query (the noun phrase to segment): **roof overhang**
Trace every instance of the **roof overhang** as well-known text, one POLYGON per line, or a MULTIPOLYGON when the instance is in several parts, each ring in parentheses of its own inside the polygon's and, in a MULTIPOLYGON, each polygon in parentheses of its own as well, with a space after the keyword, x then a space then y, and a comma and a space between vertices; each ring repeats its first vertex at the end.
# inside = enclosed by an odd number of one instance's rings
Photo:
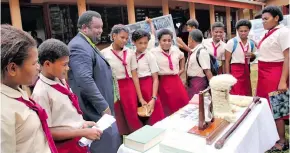
POLYGON ((262 8, 265 4, 265 3, 253 1, 243 0, 173 0, 176 1, 191 2, 203 4, 207 4, 221 6, 237 8, 250 9, 258 10, 262 9, 262 8))

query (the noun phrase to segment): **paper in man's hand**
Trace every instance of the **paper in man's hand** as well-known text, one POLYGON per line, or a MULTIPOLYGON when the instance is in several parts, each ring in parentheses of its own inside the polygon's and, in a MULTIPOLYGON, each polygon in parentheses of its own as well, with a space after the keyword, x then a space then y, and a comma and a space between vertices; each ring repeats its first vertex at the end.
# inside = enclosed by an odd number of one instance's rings
MULTIPOLYGON (((99 129, 103 131, 110 127, 116 120, 113 116, 106 114, 104 114, 100 120, 95 124, 97 125, 91 128, 95 128, 99 129)), ((90 146, 90 145, 92 142, 93 141, 84 137, 82 137, 79 141, 79 145, 83 147, 86 146, 90 146)))

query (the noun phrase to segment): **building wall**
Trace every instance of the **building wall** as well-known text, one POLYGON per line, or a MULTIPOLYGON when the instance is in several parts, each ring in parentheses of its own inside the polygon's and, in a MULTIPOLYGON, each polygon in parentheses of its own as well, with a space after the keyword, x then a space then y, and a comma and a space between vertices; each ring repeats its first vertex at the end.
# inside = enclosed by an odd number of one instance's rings
POLYGON ((267 0, 266 3, 266 5, 276 5, 280 6, 289 5, 290 4, 290 0, 267 0))
MULTIPOLYGON (((114 6, 125 6, 127 5, 126 0, 86 0, 86 3, 89 4, 104 6, 104 5, 109 6, 109 5, 114 6)), ((162 5, 162 0, 134 0, 135 7, 141 6, 144 7, 161 7, 162 5)), ((31 4, 41 4, 45 3, 60 4, 76 4, 77 0, 60 0, 31 0, 31 4)), ((180 1, 169 0, 169 7, 172 9, 178 7, 182 9, 188 9, 189 7, 189 3, 180 1)), ((209 10, 209 5, 196 3, 195 5, 196 9, 205 10, 209 10)), ((225 7, 217 6, 215 6, 215 10, 218 11, 225 11, 225 7)), ((9 0, 1 0, 1 2, 9 2, 9 0)))
MULTIPOLYGON (((127 12, 126 5, 127 6, 126 0, 86 0, 87 9, 91 9, 94 7, 98 7, 100 11, 104 10, 106 6, 107 7, 122 7, 123 11, 120 11, 120 14, 125 14, 121 12, 127 12)), ((173 0, 169 0, 170 13, 172 13, 176 23, 177 18, 185 18, 182 20, 187 20, 189 17, 189 3, 180 1, 173 0)), ((204 31, 210 28, 209 17, 209 5, 205 4, 195 3, 196 13, 196 17, 200 22, 200 28, 204 31)), ((45 4, 49 4, 49 6, 57 4, 62 5, 69 5, 73 6, 77 8, 77 0, 31 0, 31 3, 27 3, 25 4, 21 3, 21 7, 26 6, 34 5, 40 7, 48 6, 45 4)), ((134 0, 135 8, 157 8, 162 11, 162 0, 134 0)), ((214 6, 215 11, 215 15, 216 21, 220 21, 225 23, 226 19, 225 18, 225 7, 221 6, 214 6)), ((45 30, 44 26, 40 25, 42 19, 37 21, 37 26, 35 29, 38 33, 40 38, 45 38, 45 31, 47 35, 47 37, 51 37, 50 33, 55 30, 50 27, 51 31, 46 31, 45 30)), ((123 20, 123 23, 126 24, 128 17, 126 18, 124 17, 128 14, 122 16, 123 20)), ((231 8, 232 14, 238 10, 235 8, 231 8)), ((233 26, 237 20, 232 19, 232 24, 233 26)), ((109 27, 106 31, 110 31, 110 26, 104 25, 105 27, 109 27)), ((8 0, 1 0, 7 5, 8 0)), ((76 14, 73 16, 77 16, 77 10, 72 11, 76 14)), ((237 16, 231 14, 233 19, 237 16)), ((249 17, 245 14, 245 18, 249 18, 249 17)), ((24 30, 28 26, 23 26, 24 30)), ((22 19, 24 21, 28 19, 22 19)), ((50 17, 52 16, 50 12, 50 17)), ((246 14, 248 13, 244 12, 246 14)))

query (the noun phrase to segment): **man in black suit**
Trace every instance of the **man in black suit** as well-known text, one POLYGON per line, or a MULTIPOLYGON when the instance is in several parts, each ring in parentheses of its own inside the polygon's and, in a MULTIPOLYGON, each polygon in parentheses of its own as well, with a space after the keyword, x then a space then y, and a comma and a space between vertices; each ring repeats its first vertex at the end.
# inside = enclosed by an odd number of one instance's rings
MULTIPOLYGON (((72 39, 68 45, 71 53, 69 62, 70 70, 68 74, 68 80, 73 92, 78 95, 80 106, 83 112, 83 116, 85 120, 97 121, 105 114, 114 115, 114 100, 113 77, 111 68, 109 64, 101 54, 99 50, 95 45, 99 42, 101 37, 103 24, 100 14, 94 11, 87 11, 79 17, 78 22, 79 33, 72 39)), ((120 145, 120 136, 115 122, 111 127, 104 131, 100 140, 93 142, 90 148, 91 153, 116 153, 120 145)))

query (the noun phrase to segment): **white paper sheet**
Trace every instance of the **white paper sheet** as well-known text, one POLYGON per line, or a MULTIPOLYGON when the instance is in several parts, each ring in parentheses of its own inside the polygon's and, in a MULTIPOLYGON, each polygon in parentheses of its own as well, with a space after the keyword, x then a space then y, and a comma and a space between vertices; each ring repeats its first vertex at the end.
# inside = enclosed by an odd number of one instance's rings
MULTIPOLYGON (((96 123, 97 125, 91 128, 96 128, 102 131, 103 131, 110 127, 116 120, 113 116, 105 114, 105 115, 102 116, 100 120, 96 123)), ((90 146, 90 145, 92 142, 93 141, 84 137, 82 137, 79 141, 79 145, 83 147, 86 146, 90 146)))

